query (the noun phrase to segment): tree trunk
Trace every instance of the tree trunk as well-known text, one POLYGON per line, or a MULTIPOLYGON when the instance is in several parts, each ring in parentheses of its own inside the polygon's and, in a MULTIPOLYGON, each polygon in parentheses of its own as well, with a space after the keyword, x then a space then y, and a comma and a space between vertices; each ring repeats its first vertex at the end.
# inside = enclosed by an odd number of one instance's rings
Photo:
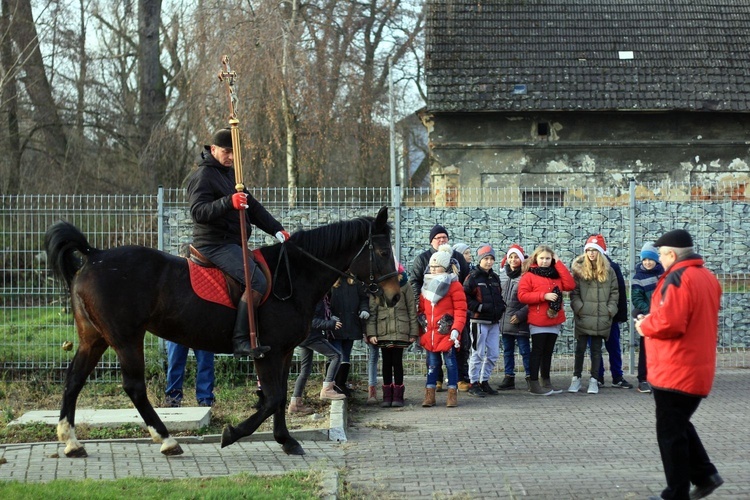
POLYGON ((294 75, 290 76, 289 67, 292 63, 291 53, 293 49, 294 40, 292 38, 296 30, 296 26, 298 10, 298 0, 291 0, 291 11, 283 39, 282 60, 282 84, 281 88, 282 96, 282 112, 284 117, 286 136, 286 154, 287 176, 288 203, 289 209, 296 206, 299 175, 297 156, 297 120, 289 94, 289 88, 294 85, 294 75))
POLYGON ((85 98, 85 93, 88 62, 88 54, 86 50, 86 5, 85 0, 79 0, 80 29, 80 33, 77 39, 77 50, 79 63, 78 74, 78 78, 76 84, 77 102, 75 124, 75 128, 78 138, 82 140, 84 136, 84 117, 86 105, 85 98))
MULTIPOLYGON (((8 0, 2 0, 2 15, 0 19, 0 33, 4 34, 0 40, 0 61, 2 65, 2 108, 7 117, 7 141, 5 145, 6 151, 4 158, 7 184, 4 191, 12 195, 20 193, 20 181, 21 177, 20 166, 21 153, 20 148, 17 102, 17 84, 16 73, 17 69, 16 62, 13 58, 12 40, 7 36, 10 19, 8 0)), ((0 194, 4 187, 0 185, 0 194)))
MULTIPOLYGON (((164 117, 166 112, 166 91, 163 79, 160 58, 160 47, 159 32, 161 24, 161 0, 139 0, 139 39, 138 50, 139 72, 139 140, 141 145, 145 147, 149 144, 153 130, 161 121, 164 117)), ((148 174, 154 158, 144 159, 139 163, 143 173, 148 174)))
POLYGON ((59 115, 57 106, 54 100, 51 87, 45 71, 44 63, 40 49, 36 27, 34 23, 30 0, 9 0, 8 6, 14 14, 9 32, 11 33, 20 53, 19 60, 24 61, 24 76, 22 80, 33 107, 33 117, 36 123, 36 128, 40 129, 45 137, 45 149, 49 152, 49 156, 59 162, 63 162, 67 148, 67 140, 64 127, 59 115))

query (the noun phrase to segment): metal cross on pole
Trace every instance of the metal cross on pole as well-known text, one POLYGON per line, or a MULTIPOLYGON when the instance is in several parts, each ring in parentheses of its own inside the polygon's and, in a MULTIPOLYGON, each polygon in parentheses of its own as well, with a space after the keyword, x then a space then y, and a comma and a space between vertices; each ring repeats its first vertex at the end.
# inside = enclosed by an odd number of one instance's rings
MULTIPOLYGON (((219 81, 224 83, 229 101, 229 125, 231 133, 234 162, 235 179, 237 192, 244 191, 241 149, 239 130, 239 121, 236 114, 237 100, 235 90, 236 72, 230 69, 228 56, 224 55, 221 60, 223 68, 218 75, 219 81)), ((259 348, 257 342, 257 332, 251 290, 251 281, 249 257, 247 245, 248 240, 245 210, 240 210, 239 215, 241 234, 241 247, 243 251, 243 260, 245 284, 244 300, 248 303, 248 317, 252 355, 255 358, 262 358, 267 348, 259 348)))

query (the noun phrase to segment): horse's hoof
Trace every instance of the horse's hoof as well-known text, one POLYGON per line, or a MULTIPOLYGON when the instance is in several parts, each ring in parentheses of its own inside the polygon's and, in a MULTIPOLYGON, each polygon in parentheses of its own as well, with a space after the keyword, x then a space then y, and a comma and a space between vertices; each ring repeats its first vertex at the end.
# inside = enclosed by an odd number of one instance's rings
POLYGON ((65 453, 66 457, 71 458, 83 458, 88 457, 88 455, 84 447, 80 447, 69 451, 65 453))
POLYGON ((222 433, 221 442, 221 449, 232 444, 237 440, 234 436, 233 428, 229 425, 226 425, 222 433))
POLYGON ((161 450, 161 453, 166 456, 175 456, 180 455, 184 453, 180 445, 178 443, 176 446, 166 449, 161 450))
POLYGON ((287 455, 296 455, 301 456, 305 454, 304 450, 299 443, 296 442, 292 443, 287 443, 281 446, 283 450, 287 455))

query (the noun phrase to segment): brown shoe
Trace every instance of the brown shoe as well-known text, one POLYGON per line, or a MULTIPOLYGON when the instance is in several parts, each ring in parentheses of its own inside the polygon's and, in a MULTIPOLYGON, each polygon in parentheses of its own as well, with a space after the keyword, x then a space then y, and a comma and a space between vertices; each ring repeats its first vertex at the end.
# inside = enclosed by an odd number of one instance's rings
POLYGON ((448 388, 448 392, 446 406, 450 408, 458 406, 457 401, 457 389, 453 388, 448 388))
POLYGON ((443 392, 443 384, 441 381, 437 381, 436 384, 436 392, 443 392))
POLYGON ((315 411, 311 408, 306 406, 302 403, 302 398, 292 397, 287 411, 289 415, 298 415, 303 416, 312 414, 315 411))
POLYGON ((469 382, 463 381, 459 381, 457 385, 458 386, 458 390, 462 392, 467 392, 471 387, 471 383, 469 382))
POLYGON ((346 395, 335 390, 334 382, 324 382, 319 396, 321 400, 342 400, 346 399, 346 395))
POLYGON ((368 389, 368 398, 366 402, 366 405, 376 405, 378 404, 377 395, 377 387, 375 386, 369 386, 368 389))
POLYGON ((425 397, 421 407, 431 407, 435 406, 436 402, 435 394, 436 390, 433 388, 425 388, 425 397))

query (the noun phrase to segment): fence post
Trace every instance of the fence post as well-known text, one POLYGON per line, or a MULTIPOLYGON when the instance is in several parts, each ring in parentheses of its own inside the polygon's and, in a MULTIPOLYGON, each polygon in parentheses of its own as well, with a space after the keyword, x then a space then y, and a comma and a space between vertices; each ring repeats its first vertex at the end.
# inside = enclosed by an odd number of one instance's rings
POLYGON ((392 197, 395 213, 394 217, 395 225, 395 246, 396 258, 398 262, 401 262, 401 193, 400 184, 395 184, 394 191, 392 197))
MULTIPOLYGON (((629 268, 634 272, 636 268, 636 263, 635 228, 635 179, 631 178, 629 184, 629 227, 630 237, 629 254, 630 264, 629 268)), ((629 365, 630 367, 629 372, 630 376, 634 374, 635 356, 635 350, 636 340, 639 340, 639 336, 636 331, 634 325, 634 320, 631 315, 629 319, 630 323, 630 343, 629 356, 630 360, 629 365)), ((630 283, 630 279, 625 281, 630 283)))
MULTIPOLYGON (((164 189, 162 185, 159 185, 157 195, 157 246, 158 250, 163 251, 165 246, 164 239, 165 241, 164 232, 164 189)), ((158 336, 159 354, 159 361, 161 367, 166 366, 166 345, 164 339, 158 336)))

